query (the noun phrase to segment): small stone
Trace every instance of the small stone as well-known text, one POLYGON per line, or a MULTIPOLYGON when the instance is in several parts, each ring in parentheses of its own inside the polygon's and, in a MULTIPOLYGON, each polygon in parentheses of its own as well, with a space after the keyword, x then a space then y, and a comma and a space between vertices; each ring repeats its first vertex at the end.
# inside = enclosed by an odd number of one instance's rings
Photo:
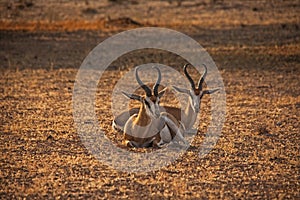
POLYGON ((276 126, 281 126, 282 124, 281 120, 280 122, 279 120, 276 124, 276 126))

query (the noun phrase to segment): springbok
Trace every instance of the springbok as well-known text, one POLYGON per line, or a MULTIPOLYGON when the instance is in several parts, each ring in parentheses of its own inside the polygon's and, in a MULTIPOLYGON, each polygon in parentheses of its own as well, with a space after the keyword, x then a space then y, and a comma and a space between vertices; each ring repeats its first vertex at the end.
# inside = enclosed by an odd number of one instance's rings
POLYGON ((190 83, 191 88, 189 89, 181 88, 174 86, 172 86, 176 92, 187 94, 189 98, 189 101, 186 107, 183 111, 183 114, 181 114, 181 110, 177 108, 171 107, 165 107, 166 111, 172 114, 176 119, 180 119, 181 116, 181 121, 184 126, 185 130, 185 132, 194 132, 193 127, 196 121, 198 113, 200 112, 201 100, 205 94, 211 94, 219 90, 218 88, 209 90, 202 90, 203 88, 203 84, 207 74, 207 68, 205 64, 203 64, 204 68, 204 70, 203 74, 200 78, 196 87, 194 82, 187 70, 188 65, 190 64, 185 64, 183 68, 184 72, 185 75, 190 83))
POLYGON ((161 112, 159 104, 161 98, 164 94, 167 88, 164 89, 158 92, 158 88, 161 81, 161 73, 158 67, 154 67, 158 73, 158 77, 156 82, 153 88, 153 94, 150 88, 141 81, 138 74, 139 67, 135 67, 135 76, 138 83, 144 91, 145 91, 146 95, 142 96, 135 94, 129 94, 125 92, 122 92, 124 96, 134 100, 138 100, 141 104, 139 109, 133 114, 129 118, 126 122, 124 126, 124 136, 126 145, 132 147, 147 147, 151 145, 161 147, 168 143, 170 143, 175 137, 181 141, 185 144, 187 144, 186 140, 183 138, 182 133, 183 129, 179 121, 171 115, 165 112, 161 112))
MULTIPOLYGON (((184 133, 190 133, 188 132, 194 133, 193 126, 195 123, 198 114, 200 110, 200 106, 202 97, 206 94, 212 94, 220 89, 216 89, 206 90, 202 91, 205 78, 207 74, 207 68, 205 64, 203 64, 204 68, 204 73, 200 78, 196 87, 194 82, 187 70, 189 64, 185 64, 183 68, 185 76, 186 76, 189 82, 191 87, 190 89, 186 89, 173 86, 173 89, 178 92, 183 93, 188 95, 189 99, 188 103, 185 109, 181 110, 180 108, 169 106, 164 106, 163 109, 171 115, 181 123, 184 128, 184 133)), ((129 117, 134 114, 139 112, 139 108, 133 108, 128 111, 123 112, 116 117, 113 122, 113 128, 116 130, 123 130, 126 122, 129 117)))

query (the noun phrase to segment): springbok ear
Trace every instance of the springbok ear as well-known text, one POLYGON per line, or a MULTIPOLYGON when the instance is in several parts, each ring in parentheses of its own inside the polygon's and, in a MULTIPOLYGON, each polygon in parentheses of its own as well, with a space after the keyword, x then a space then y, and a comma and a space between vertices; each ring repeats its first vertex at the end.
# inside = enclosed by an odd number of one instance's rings
POLYGON ((203 94, 212 94, 220 90, 219 88, 214 88, 216 89, 208 90, 203 91, 203 94))
POLYGON ((130 99, 137 100, 141 102, 142 102, 142 97, 138 95, 134 94, 130 94, 123 91, 122 90, 122 94, 126 97, 130 99))
POLYGON ((167 89, 167 87, 165 88, 158 93, 158 97, 161 98, 165 93, 167 89))
POLYGON ((187 89, 179 88, 175 86, 172 86, 172 88, 176 91, 180 93, 190 94, 190 91, 187 89))

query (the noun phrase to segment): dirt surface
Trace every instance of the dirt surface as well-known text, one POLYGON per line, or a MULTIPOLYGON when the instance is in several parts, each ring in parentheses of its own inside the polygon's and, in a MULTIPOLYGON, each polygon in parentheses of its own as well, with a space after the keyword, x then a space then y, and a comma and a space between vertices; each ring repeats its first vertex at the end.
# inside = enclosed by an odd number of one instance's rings
MULTIPOLYGON (((46 199, 62 198, 145 199, 299 199, 299 161, 300 57, 300 45, 299 22, 300 5, 298 1, 169 1, 60 1, 56 0, 46 1, 4 1, 0 2, 0 104, 1 108, 0 115, 0 199, 42 198, 46 199), (76 74, 83 60, 96 45, 113 34, 121 31, 144 26, 168 27, 185 33, 199 42, 209 53, 216 63, 223 78, 226 92, 227 108, 226 119, 220 139, 214 149, 204 158, 200 159, 198 153, 210 119, 210 97, 203 99, 201 110, 201 120, 198 133, 188 150, 174 163, 159 170, 143 174, 120 172, 98 161, 84 146, 75 128, 72 113, 72 95, 76 74)), ((152 62, 158 62, 172 67, 182 73, 183 59, 168 52, 152 50, 143 50, 123 55, 112 63, 99 82, 96 100, 96 114, 107 137, 117 146, 122 147, 122 135, 111 129, 112 114, 110 101, 112 89, 120 77, 136 65, 152 62)), ((167 96, 161 102, 167 104, 175 104, 167 96)), ((191 76, 196 79, 199 75, 195 73, 191 76)))

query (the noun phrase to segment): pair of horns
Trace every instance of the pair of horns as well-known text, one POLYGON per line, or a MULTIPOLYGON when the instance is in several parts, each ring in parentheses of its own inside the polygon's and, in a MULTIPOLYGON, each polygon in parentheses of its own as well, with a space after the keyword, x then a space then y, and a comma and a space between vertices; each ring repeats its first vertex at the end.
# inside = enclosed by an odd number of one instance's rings
MULTIPOLYGON (((145 91, 147 96, 149 97, 152 96, 152 92, 150 88, 141 81, 138 74, 139 67, 136 67, 135 70, 135 76, 138 83, 144 90, 145 91)), ((158 74, 158 77, 156 82, 154 86, 153 85, 153 90, 154 96, 158 96, 158 88, 161 81, 161 73, 158 67, 154 66, 153 68, 157 70, 158 74)), ((189 81, 193 90, 195 90, 196 89, 195 84, 193 80, 189 74, 187 70, 187 67, 191 64, 185 64, 184 67, 184 73, 189 81)), ((207 68, 205 64, 203 64, 204 68, 204 72, 202 76, 200 78, 198 82, 198 89, 201 90, 202 90, 203 83, 205 78, 207 74, 207 68)))
MULTIPOLYGON (((192 89, 194 90, 196 89, 195 84, 193 80, 189 74, 188 75, 187 68, 190 64, 185 64, 184 67, 184 72, 191 85, 192 89)), ((204 68, 204 72, 203 74, 200 78, 198 82, 198 89, 201 90, 202 90, 202 86, 205 78, 207 74, 207 68, 205 64, 203 64, 204 68)))
MULTIPOLYGON (((136 67, 135 70, 135 76, 138 83, 144 90, 146 92, 146 96, 149 97, 153 96, 152 95, 152 91, 151 90, 148 86, 143 83, 139 77, 138 73, 139 67, 136 67)), ((154 96, 158 96, 158 88, 161 81, 161 73, 158 67, 154 66, 153 68, 157 70, 158 74, 158 77, 156 82, 154 86, 153 87, 153 92, 154 96)))

